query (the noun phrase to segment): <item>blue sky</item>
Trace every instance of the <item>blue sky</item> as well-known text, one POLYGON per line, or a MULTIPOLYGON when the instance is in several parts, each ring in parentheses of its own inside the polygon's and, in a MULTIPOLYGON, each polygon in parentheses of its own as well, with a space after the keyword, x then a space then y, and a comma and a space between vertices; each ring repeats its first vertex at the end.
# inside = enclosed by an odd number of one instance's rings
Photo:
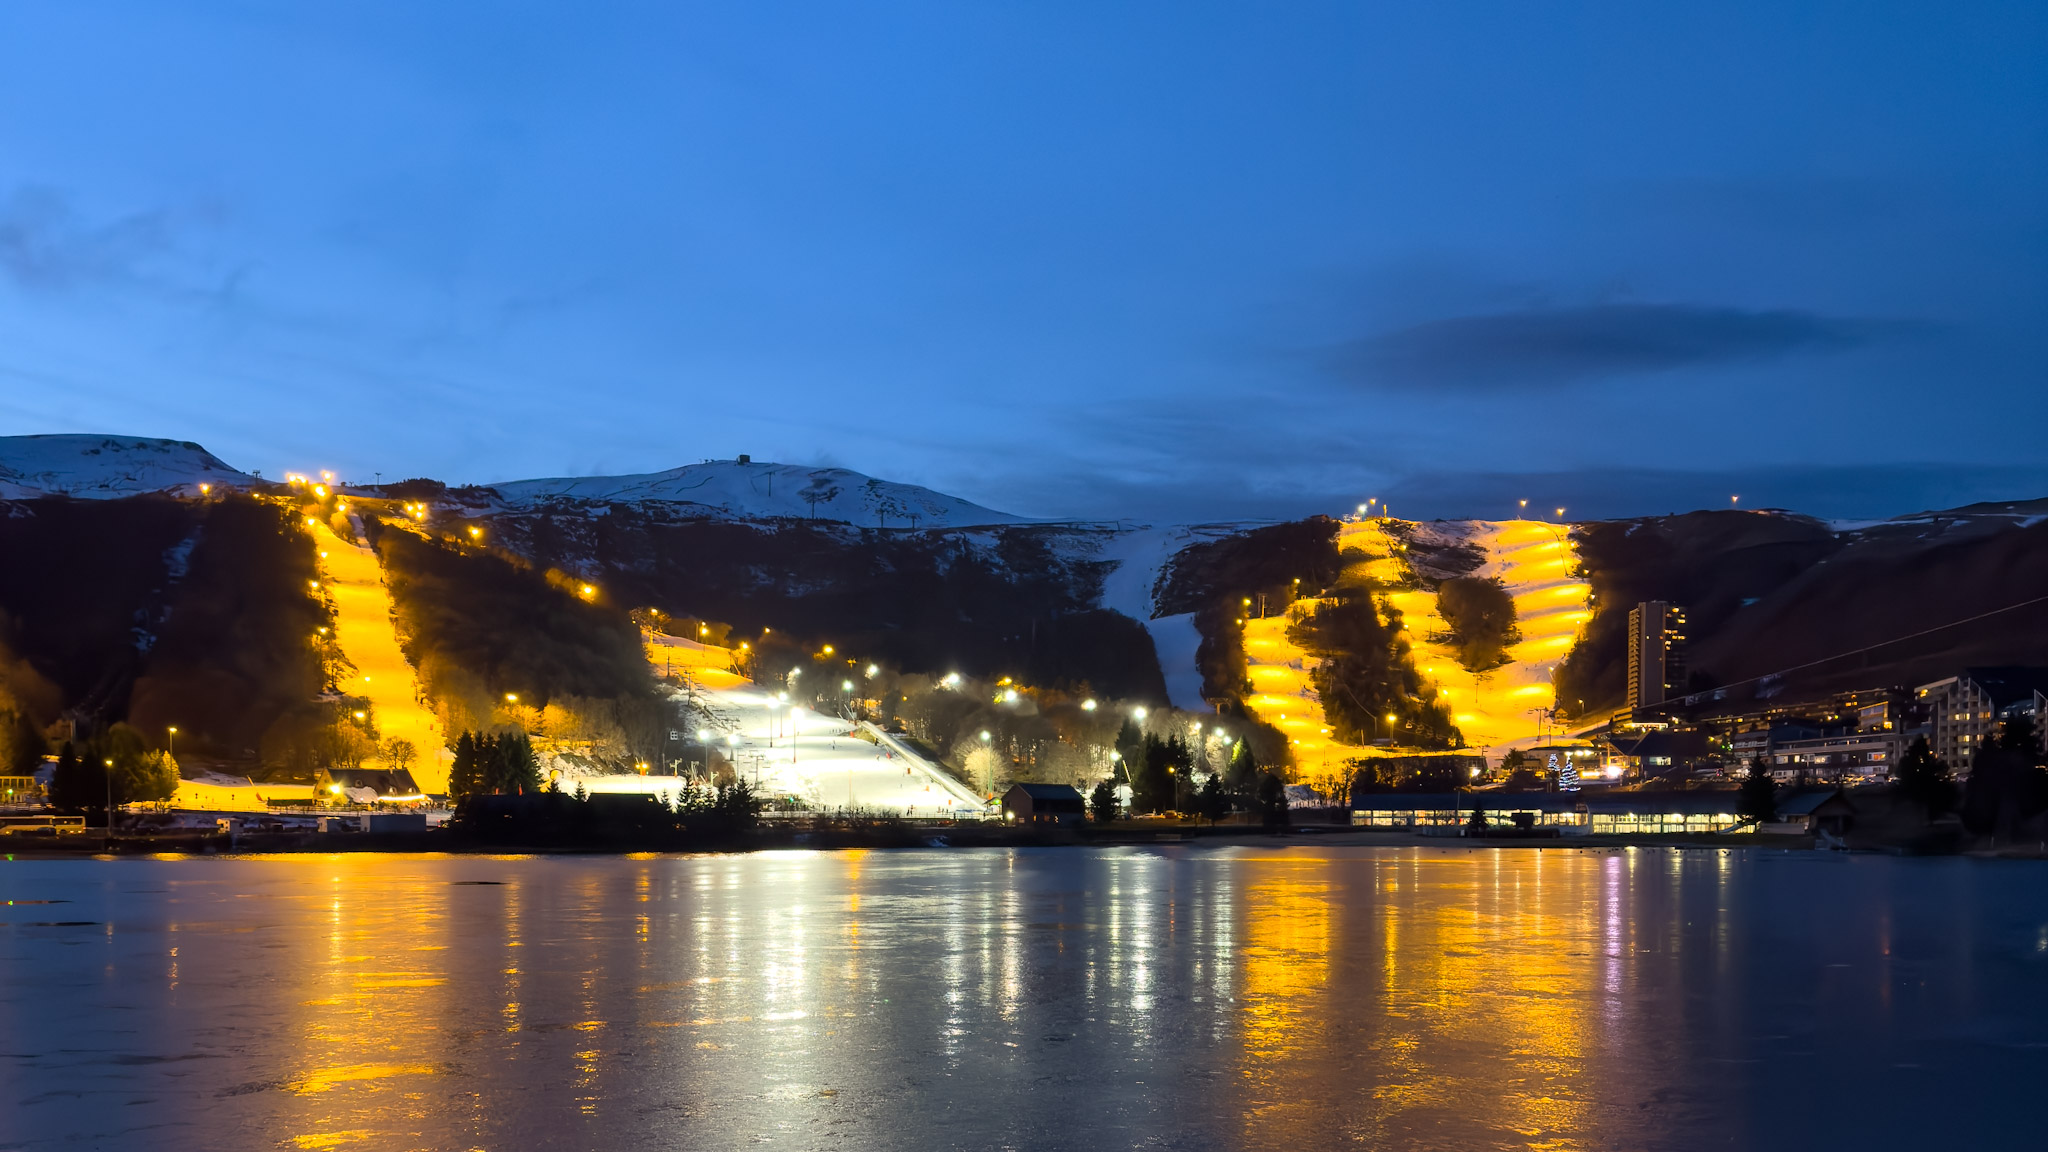
POLYGON ((1601 516, 1743 501, 1862 516, 1972 499, 2048 496, 2048 8, 2036 3, 1313 4, 890 3, 694 5, 662 4, 78 3, 0 9, 0 432, 119 431, 199 440, 238 466, 478 481, 662 467, 729 455, 842 465, 1034 515, 1198 519, 1337 511, 1372 495, 1418 515, 1494 515, 1520 495, 1601 516))

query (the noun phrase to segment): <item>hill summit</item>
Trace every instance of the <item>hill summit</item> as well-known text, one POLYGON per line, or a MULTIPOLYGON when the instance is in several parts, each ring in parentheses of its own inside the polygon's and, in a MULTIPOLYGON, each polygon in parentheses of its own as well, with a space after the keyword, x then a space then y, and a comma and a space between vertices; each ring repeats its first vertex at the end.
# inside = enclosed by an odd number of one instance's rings
POLYGON ((245 489, 260 482, 235 469, 195 443, 161 438, 96 434, 57 434, 0 437, 0 499, 19 500, 58 495, 84 499, 110 499, 153 493, 197 495, 201 484, 245 489))
POLYGON ((557 501, 612 503, 653 503, 694 506, 710 518, 789 518, 835 520, 863 526, 952 528, 1026 523, 1026 518, 988 508, 923 487, 877 479, 845 469, 754 462, 744 457, 736 460, 710 461, 649 474, 550 478, 491 485, 504 503, 516 509, 557 501))

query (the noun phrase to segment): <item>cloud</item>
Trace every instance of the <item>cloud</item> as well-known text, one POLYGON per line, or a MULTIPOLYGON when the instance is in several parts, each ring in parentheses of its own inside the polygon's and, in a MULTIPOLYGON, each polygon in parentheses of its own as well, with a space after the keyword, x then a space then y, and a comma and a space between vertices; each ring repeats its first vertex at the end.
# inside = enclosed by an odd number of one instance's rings
POLYGON ((67 196, 53 188, 31 185, 15 189, 0 204, 0 270, 26 291, 57 292, 83 284, 128 281, 136 278, 143 264, 171 248, 172 231, 168 214, 161 211, 138 212, 97 226, 81 223, 67 196))
POLYGON ((1352 344, 1339 352, 1337 368, 1362 383, 1412 387, 1499 390, 1555 387, 1598 378, 1775 359, 1789 355, 1847 350, 1867 342, 1875 327, 1870 322, 1835 319, 1798 311, 1757 311, 1699 306, 1634 304, 1533 309, 1432 320, 1352 344))

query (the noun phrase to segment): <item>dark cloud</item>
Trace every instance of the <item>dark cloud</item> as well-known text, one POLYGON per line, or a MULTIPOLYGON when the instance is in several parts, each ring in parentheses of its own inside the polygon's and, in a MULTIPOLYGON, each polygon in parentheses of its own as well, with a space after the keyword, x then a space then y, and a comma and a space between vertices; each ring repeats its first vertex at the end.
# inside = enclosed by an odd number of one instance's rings
POLYGON ((1873 328, 1868 322, 1833 319, 1799 311, 1757 311, 1684 305, 1597 305, 1580 307, 1535 309, 1432 320, 1356 343, 1339 354, 1338 367, 1347 375, 1369 384, 1499 390, 1557 386, 1596 378, 1773 359, 1797 353, 1845 350, 1866 342, 1873 328))
POLYGON ((131 280, 144 262, 170 249, 171 229, 167 213, 156 211, 136 213, 100 225, 83 222, 64 193, 47 187, 25 185, 0 200, 0 269, 22 289, 45 292, 58 291, 82 284, 131 280))

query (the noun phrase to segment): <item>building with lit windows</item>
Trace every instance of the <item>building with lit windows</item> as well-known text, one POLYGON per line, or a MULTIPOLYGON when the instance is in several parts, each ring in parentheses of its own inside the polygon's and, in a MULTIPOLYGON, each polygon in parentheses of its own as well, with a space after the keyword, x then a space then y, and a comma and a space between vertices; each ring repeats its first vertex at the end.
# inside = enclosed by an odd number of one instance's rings
POLYGON ((2033 718, 2037 739, 2048 738, 2042 721, 2048 718, 2048 668, 2012 666, 1966 668, 1957 675, 1917 687, 1914 694, 1925 705, 1929 718, 1929 741, 1936 755, 1947 762, 1959 777, 1967 775, 1978 748, 1999 730, 2001 722, 2024 715, 2033 718))
POLYGON ((1632 609, 1629 616, 1628 680, 1627 706, 1630 711, 1663 703, 1666 699, 1682 693, 1686 682, 1685 647, 1685 616, 1682 606, 1662 601, 1646 601, 1632 609))

